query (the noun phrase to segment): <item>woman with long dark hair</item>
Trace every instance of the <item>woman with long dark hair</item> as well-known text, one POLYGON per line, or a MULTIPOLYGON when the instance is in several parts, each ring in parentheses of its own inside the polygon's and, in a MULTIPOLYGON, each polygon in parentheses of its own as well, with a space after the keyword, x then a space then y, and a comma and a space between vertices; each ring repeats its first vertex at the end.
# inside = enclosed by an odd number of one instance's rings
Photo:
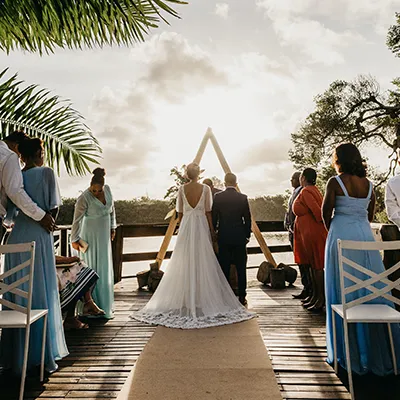
MULTIPOLYGON (((370 224, 374 216, 375 202, 375 196, 372 183, 366 178, 366 169, 359 151, 356 146, 350 143, 338 145, 333 156, 333 164, 338 174, 330 179, 327 184, 323 205, 323 219, 328 232, 325 255, 326 308, 327 322, 327 330, 326 334, 328 358, 329 363, 334 363, 332 317, 331 304, 341 304, 342 300, 341 295, 337 240, 375 241, 370 224)), ((388 332, 385 324, 359 324, 349 324, 349 339, 352 369, 355 373, 360 374, 371 372, 377 375, 385 375, 393 373, 393 369, 388 332)), ((378 274, 385 270, 380 253, 376 251, 349 251, 348 258, 360 265, 378 274)), ((346 369, 346 360, 342 319, 336 316, 336 337, 338 362, 346 369)), ((400 331, 398 325, 392 324, 393 337, 398 351, 400 347, 400 331)), ((349 300, 361 297, 371 292, 363 288, 347 295, 349 300)), ((394 305, 391 302, 378 298, 373 303, 394 305)), ((360 279, 365 279, 366 275, 360 274, 360 279)))

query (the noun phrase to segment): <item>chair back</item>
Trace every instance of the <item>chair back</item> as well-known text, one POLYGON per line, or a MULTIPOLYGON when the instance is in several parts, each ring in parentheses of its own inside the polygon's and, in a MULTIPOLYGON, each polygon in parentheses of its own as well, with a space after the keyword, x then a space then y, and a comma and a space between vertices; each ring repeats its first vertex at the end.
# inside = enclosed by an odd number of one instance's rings
POLYGON ((400 241, 379 242, 377 241, 350 241, 337 239, 337 241, 342 303, 344 314, 346 309, 371 301, 377 298, 383 298, 400 305, 400 300, 396 298, 391 294, 391 290, 400 287, 400 278, 393 282, 387 277, 400 268, 400 261, 388 269, 378 274, 362 265, 347 257, 344 254, 346 250, 365 251, 400 250, 400 241), (365 289, 369 294, 362 295, 358 297, 348 300, 349 294, 365 289), (360 280, 360 272, 366 277, 360 280), (347 279, 347 286, 345 280, 345 279, 347 279))
POLYGON ((0 254, 21 253, 29 253, 29 258, 22 263, 1 274, 0 275, 0 304, 12 310, 18 311, 27 315, 27 321, 30 321, 30 316, 32 304, 32 294, 34 270, 35 246, 35 242, 5 245, 0 245, 0 254), (12 276, 25 269, 27 269, 26 273, 22 278, 16 279, 12 279, 12 276), (15 295, 14 300, 6 300, 3 295, 7 293, 11 293, 15 295), (18 297, 26 299, 26 306, 22 305, 17 302, 18 297), (19 287, 28 281, 28 292, 19 287), (5 283, 7 277, 7 281, 13 281, 9 284, 5 283))

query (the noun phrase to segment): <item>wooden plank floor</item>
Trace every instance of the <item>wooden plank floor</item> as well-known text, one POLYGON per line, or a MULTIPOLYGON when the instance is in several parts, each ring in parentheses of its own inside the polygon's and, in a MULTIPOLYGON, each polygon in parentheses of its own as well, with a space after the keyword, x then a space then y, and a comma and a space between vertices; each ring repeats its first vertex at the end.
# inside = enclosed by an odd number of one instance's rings
MULTIPOLYGON (((66 333, 70 355, 59 363, 59 369, 42 385, 38 383, 38 378, 31 378, 27 380, 26 399, 115 399, 142 350, 156 328, 128 318, 133 311, 142 307, 150 299, 147 292, 137 291, 136 280, 130 279, 116 285, 115 296, 116 318, 105 323, 99 320, 90 322, 90 330, 66 333)), ((284 399, 350 399, 346 388, 330 366, 325 361, 326 354, 325 343, 325 315, 312 314, 302 308, 299 301, 292 298, 291 294, 297 292, 299 288, 288 288, 284 290, 273 290, 259 284, 255 279, 256 270, 249 270, 249 285, 248 296, 250 305, 258 314, 258 321, 262 335, 269 352, 277 379, 284 399)), ((398 378, 357 380, 357 400, 392 399, 400 398, 400 383, 398 378), (371 395, 375 391, 378 395, 371 395)), ((19 384, 0 372, 0 400, 9 400, 17 398, 19 384)))

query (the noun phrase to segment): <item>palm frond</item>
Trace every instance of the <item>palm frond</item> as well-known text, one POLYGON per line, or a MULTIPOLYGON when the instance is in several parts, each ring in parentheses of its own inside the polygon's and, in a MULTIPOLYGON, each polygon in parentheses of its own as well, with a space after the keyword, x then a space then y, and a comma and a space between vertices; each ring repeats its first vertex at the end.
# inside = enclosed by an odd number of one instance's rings
POLYGON ((157 27, 161 20, 168 23, 163 14, 175 17, 179 17, 178 13, 168 4, 187 4, 183 1, 177 0, 49 0, 42 1, 32 0, 2 0, 0 4, 0 49, 9 52, 15 49, 21 49, 32 52, 53 52, 56 47, 78 48, 111 45, 126 45, 143 40, 149 29, 157 27))
POLYGON ((97 164, 101 149, 97 141, 83 121, 83 117, 75 110, 71 106, 70 102, 60 100, 58 96, 51 95, 49 91, 43 89, 39 89, 37 85, 24 86, 24 82, 18 79, 16 74, 6 79, 7 68, 0 73, 0 133, 2 138, 15 129, 21 129, 31 136, 39 137, 44 141, 48 165, 60 172, 61 162, 65 167, 69 175, 83 175, 90 170, 89 162, 97 164))

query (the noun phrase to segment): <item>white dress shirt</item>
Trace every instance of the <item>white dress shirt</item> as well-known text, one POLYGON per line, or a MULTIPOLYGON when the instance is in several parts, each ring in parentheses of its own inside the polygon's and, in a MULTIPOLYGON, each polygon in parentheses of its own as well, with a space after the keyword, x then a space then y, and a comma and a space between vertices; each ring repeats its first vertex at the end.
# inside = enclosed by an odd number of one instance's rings
POLYGON ((385 191, 385 203, 386 211, 389 219, 400 228, 400 174, 391 178, 388 182, 385 191))
POLYGON ((34 203, 25 191, 23 185, 23 179, 19 159, 16 153, 9 149, 6 143, 0 140, 0 219, 5 217, 7 205, 7 197, 25 214, 34 220, 39 221, 44 217, 46 213, 34 203))

